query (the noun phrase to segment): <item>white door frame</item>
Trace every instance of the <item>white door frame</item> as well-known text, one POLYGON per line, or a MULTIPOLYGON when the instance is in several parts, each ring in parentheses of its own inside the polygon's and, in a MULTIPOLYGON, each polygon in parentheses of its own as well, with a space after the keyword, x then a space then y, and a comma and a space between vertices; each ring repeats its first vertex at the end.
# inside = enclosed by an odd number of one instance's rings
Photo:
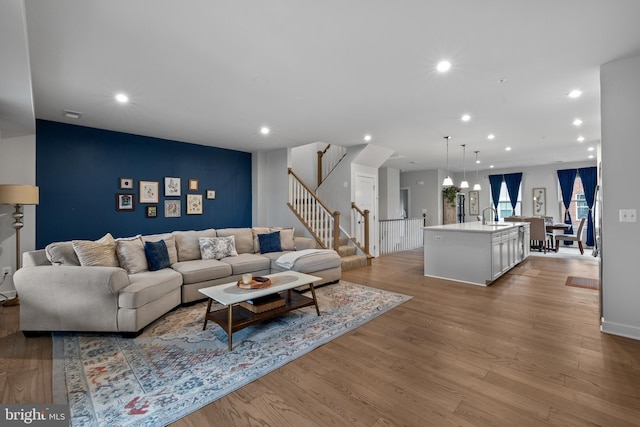
POLYGON ((359 178, 361 177, 372 180, 373 184, 372 207, 370 210, 369 224, 370 226, 369 239, 371 247, 370 248, 371 255, 375 257, 379 256, 378 227, 378 177, 375 175, 357 171, 355 174, 354 197, 356 205, 361 208, 359 201, 356 197, 359 192, 358 186, 359 178))

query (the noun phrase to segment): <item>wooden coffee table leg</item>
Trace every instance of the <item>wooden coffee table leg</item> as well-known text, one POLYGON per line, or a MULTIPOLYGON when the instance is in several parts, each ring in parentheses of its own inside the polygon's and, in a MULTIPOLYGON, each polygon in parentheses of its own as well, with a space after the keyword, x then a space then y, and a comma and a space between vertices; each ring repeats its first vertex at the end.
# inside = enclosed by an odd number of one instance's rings
POLYGON ((211 307, 212 303, 212 299, 210 298, 209 297, 207 308, 205 314, 205 316, 204 323, 202 331, 206 330, 207 323, 208 321, 208 317, 211 307))
POLYGON ((314 287, 313 283, 311 283, 309 284, 312 295, 316 310, 318 316, 320 316, 320 313, 317 301, 314 287))
POLYGON ((232 329, 233 331, 232 322, 233 312, 232 308, 232 304, 228 304, 228 326, 227 324, 228 329, 227 331, 228 337, 228 350, 231 351, 232 349, 232 329))

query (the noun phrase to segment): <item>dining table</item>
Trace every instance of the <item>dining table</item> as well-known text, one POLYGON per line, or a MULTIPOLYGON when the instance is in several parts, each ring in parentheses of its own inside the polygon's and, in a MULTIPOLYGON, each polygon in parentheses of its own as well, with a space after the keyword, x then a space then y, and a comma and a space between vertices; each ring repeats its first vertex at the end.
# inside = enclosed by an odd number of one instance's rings
MULTIPOLYGON (((560 223, 549 223, 547 224, 546 225, 546 232, 548 233, 555 234, 555 231, 560 230, 566 230, 570 228, 572 224, 560 223)), ((555 244, 555 236, 551 240, 549 248, 554 251, 558 253, 558 248, 555 244)))

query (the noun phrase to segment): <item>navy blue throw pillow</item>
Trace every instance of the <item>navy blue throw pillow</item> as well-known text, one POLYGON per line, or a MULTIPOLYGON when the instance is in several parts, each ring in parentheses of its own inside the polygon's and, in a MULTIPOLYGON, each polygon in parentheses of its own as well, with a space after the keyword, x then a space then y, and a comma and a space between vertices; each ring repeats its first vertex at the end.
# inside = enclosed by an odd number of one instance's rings
POLYGON ((170 263, 168 251, 165 241, 161 240, 157 242, 151 242, 147 241, 144 246, 145 254, 147 259, 148 267, 149 271, 154 271, 170 267, 170 263))
POLYGON ((261 254, 272 252, 278 252, 282 251, 281 247, 280 236, 280 231, 277 231, 269 233, 259 234, 258 235, 260 250, 261 254))

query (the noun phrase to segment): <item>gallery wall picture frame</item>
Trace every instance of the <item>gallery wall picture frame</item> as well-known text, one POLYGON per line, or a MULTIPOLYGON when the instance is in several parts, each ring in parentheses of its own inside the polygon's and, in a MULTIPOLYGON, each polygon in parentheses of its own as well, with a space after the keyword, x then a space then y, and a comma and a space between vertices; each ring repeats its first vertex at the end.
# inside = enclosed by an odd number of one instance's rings
POLYGON ((177 196, 181 196, 181 178, 175 177, 164 177, 164 195, 170 197, 177 196))
POLYGON ((186 213, 189 215, 198 214, 203 214, 202 194, 187 194, 187 209, 186 213))
POLYGON ((157 206, 147 206, 146 213, 146 217, 150 218, 154 218, 157 217, 157 206))
POLYGON ((216 197, 216 191, 214 190, 207 190, 206 193, 206 198, 209 199, 215 199, 216 197))
POLYGON ((198 180, 196 179, 189 179, 189 190, 192 191, 197 191, 198 189, 198 180))
POLYGON ((479 215, 479 191, 469 191, 469 214, 472 215, 479 215))
POLYGON ((135 208, 134 198, 134 194, 130 193, 116 193, 116 211, 133 211, 135 208))
POLYGON ((120 189, 133 189, 133 185, 134 181, 132 178, 121 178, 120 177, 119 182, 120 189))
POLYGON ((540 216, 546 216, 546 188, 533 188, 533 215, 540 216))
POLYGON ((139 203, 159 203, 159 185, 158 181, 139 181, 139 203))
POLYGON ((166 218, 173 218, 181 216, 181 200, 165 200, 164 205, 164 213, 166 218))

